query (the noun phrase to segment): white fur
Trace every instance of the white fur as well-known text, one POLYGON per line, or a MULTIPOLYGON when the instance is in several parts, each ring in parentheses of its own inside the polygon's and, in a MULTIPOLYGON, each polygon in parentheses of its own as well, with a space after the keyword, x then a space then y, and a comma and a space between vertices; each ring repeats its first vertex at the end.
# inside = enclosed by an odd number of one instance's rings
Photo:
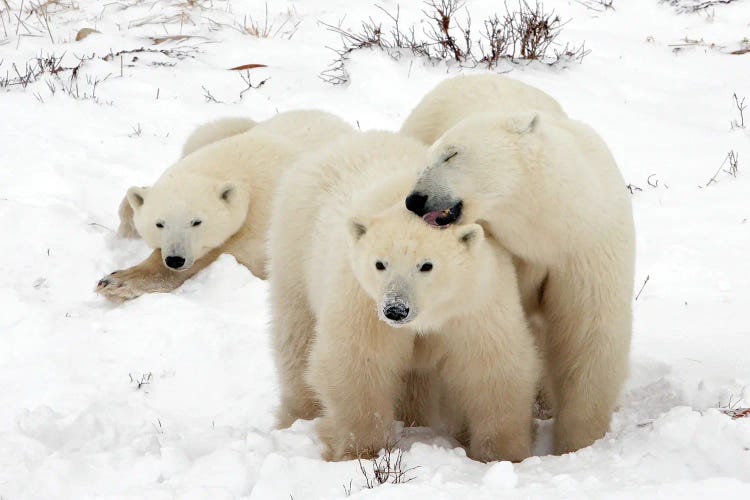
MULTIPOLYGON (((185 258, 184 269, 189 269, 194 262, 213 250, 228 244, 225 253, 230 253, 259 277, 265 277, 265 235, 270 214, 271 196, 279 177, 303 153, 313 149, 341 134, 350 132, 351 128, 337 117, 321 111, 293 111, 283 113, 244 132, 211 142, 188 154, 171 167, 150 187, 134 187, 129 190, 127 198, 134 212, 133 221, 136 230, 153 249, 161 249, 163 259, 173 254, 185 258)), ((228 134, 239 129, 236 121, 229 120, 215 123, 194 133, 185 145, 188 151, 195 143, 208 141, 218 129, 228 134), (236 127, 227 129, 227 123, 236 127)), ((252 124, 248 121, 243 121, 245 127, 252 124)))
POLYGON ((251 119, 239 117, 229 117, 207 123, 200 126, 193 131, 185 142, 183 146, 181 157, 184 157, 193 152, 205 146, 225 138, 243 133, 257 124, 251 119))
POLYGON ((560 105, 552 97, 538 89, 516 80, 491 74, 461 76, 446 79, 424 96, 402 125, 400 132, 428 144, 432 144, 445 131, 472 113, 494 111, 509 113, 536 110, 559 116, 566 116, 560 105))
POLYGON ((534 341, 524 319, 511 255, 486 237, 477 223, 440 230, 429 226, 403 208, 403 200, 415 178, 415 167, 423 162, 426 148, 416 141, 394 134, 374 132, 352 135, 305 159, 282 179, 274 203, 269 244, 273 340, 282 386, 281 426, 290 425, 295 419, 322 416, 317 430, 328 447, 326 458, 334 460, 371 455, 387 444, 393 418, 409 418, 408 423, 436 423, 450 414, 447 424, 456 435, 468 428, 469 455, 480 460, 521 460, 531 453, 531 411, 540 372, 534 341), (384 308, 394 300, 411 310, 404 322, 385 319, 384 308), (431 271, 421 271, 427 261, 433 266, 431 271), (386 265, 382 271, 375 268, 378 260, 386 265))
POLYGON ((490 233, 515 256, 526 315, 542 320, 536 330, 545 355, 546 392, 556 410, 555 451, 562 454, 587 446, 605 434, 627 372, 631 330, 631 308, 634 266, 634 228, 631 203, 621 174, 605 143, 590 127, 555 113, 532 112, 509 114, 490 112, 471 114, 443 134, 431 148, 429 158, 413 190, 428 196, 427 210, 442 210, 460 201, 464 204, 461 221, 484 220, 490 233))

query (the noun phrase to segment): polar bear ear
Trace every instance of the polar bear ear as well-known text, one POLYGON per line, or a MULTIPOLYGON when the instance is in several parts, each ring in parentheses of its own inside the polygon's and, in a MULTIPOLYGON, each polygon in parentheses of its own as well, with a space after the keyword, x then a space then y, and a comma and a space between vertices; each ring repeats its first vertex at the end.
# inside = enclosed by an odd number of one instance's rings
POLYGON ((367 227, 363 220, 356 218, 354 218, 348 221, 348 230, 353 242, 358 241, 361 237, 365 235, 367 231, 367 227))
POLYGON ((141 208, 145 201, 145 196, 148 191, 149 187, 140 187, 134 186, 129 188, 127 192, 127 199, 131 207, 136 211, 141 208))
POLYGON ((483 228, 478 224, 471 224, 459 227, 456 235, 459 242, 465 245, 470 250, 474 248, 478 243, 484 239, 485 235, 483 228))
POLYGON ((540 119, 539 113, 525 113, 521 116, 515 117, 513 127, 519 134, 523 135, 533 133, 537 129, 540 119))
POLYGON ((232 183, 227 183, 219 185, 218 192, 219 198, 223 201, 230 204, 235 200, 237 193, 235 185, 232 183))

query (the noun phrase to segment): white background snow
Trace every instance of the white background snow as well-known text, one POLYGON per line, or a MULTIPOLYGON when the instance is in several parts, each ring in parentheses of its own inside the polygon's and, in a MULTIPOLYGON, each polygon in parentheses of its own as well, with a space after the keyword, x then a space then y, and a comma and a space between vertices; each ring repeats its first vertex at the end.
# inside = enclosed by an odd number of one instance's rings
MULTIPOLYGON (((706 498, 747 498, 750 493, 750 418, 733 420, 714 408, 748 404, 750 391, 750 109, 745 114, 748 130, 729 126, 738 116, 731 94, 750 97, 750 54, 731 55, 750 34, 750 3, 739 1, 697 14, 682 14, 656 0, 614 0, 615 10, 596 12, 575 1, 546 1, 568 22, 560 40, 585 44, 592 52, 580 63, 554 69, 541 64, 508 65, 510 76, 540 87, 559 100, 571 116, 593 125, 609 143, 628 182, 640 188, 633 195, 638 241, 636 291, 649 278, 636 303, 631 373, 609 435, 589 448, 567 456, 538 456, 517 464, 472 462, 454 442, 425 430, 407 431, 401 440, 411 482, 368 489, 357 462, 325 463, 311 422, 299 422, 286 431, 272 430, 278 389, 269 350, 266 286, 227 255, 173 294, 154 294, 120 305, 109 304, 93 292, 97 279, 110 271, 135 264, 149 253, 143 242, 116 239, 117 207, 126 187, 151 183, 176 157, 189 130, 207 120, 232 114, 264 119, 284 110, 315 107, 330 111, 363 128, 396 129, 418 99, 444 77, 473 70, 406 57, 397 62, 379 52, 359 51, 348 61, 349 85, 332 86, 319 79, 340 41, 318 21, 355 29, 364 18, 383 16, 371 1, 267 1, 272 37, 258 39, 236 29, 249 16, 264 25, 264 1, 87 0, 48 2, 49 30, 29 11, 38 1, 0 0, 0 75, 14 77, 13 63, 23 74, 26 62, 41 54, 63 56, 63 66, 76 66, 79 57, 92 57, 79 69, 77 100, 60 89, 60 81, 47 74, 24 89, 19 85, 0 89, 0 498, 332 498, 345 496, 396 498, 706 498), (154 53, 134 53, 102 60, 107 53, 144 48, 188 50, 191 56, 181 60, 154 53), (251 71, 253 85, 269 77, 264 86, 239 94, 246 86, 232 67, 253 62, 269 66, 251 71), (731 149, 740 156, 737 177, 722 172, 706 187, 731 149), (149 38, 180 34, 194 38, 154 45, 149 38), (75 34, 86 26, 102 32, 76 43, 75 34), (687 37, 705 44, 675 49, 687 37), (221 103, 206 102, 206 90, 221 103)), ((468 1, 474 25, 503 5, 499 1, 468 1)), ((400 12, 406 25, 420 18, 421 2, 403 1, 400 12)), ((537 450, 545 454, 550 426, 543 424, 537 450)), ((378 4, 392 11, 397 4, 389 0, 378 4)))

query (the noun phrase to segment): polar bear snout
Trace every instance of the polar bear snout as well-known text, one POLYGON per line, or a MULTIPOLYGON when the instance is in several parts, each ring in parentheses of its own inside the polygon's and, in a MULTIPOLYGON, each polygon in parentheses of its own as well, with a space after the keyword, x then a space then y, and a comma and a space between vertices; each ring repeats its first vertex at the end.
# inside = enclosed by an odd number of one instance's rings
POLYGON ((410 211, 423 218, 424 221, 433 226, 446 226, 455 223, 460 219, 463 208, 463 202, 460 200, 454 200, 447 197, 442 197, 430 196, 418 191, 414 191, 406 198, 405 202, 406 208, 410 211))
POLYGON ((405 201, 406 208, 410 211, 421 217, 425 215, 426 211, 425 207, 428 199, 428 195, 415 191, 408 196, 405 201))
POLYGON ((400 327, 413 320, 416 316, 415 311, 408 300, 402 294, 395 294, 387 293, 380 306, 379 315, 381 320, 395 327, 400 327))
POLYGON ((408 317, 410 308, 409 306, 403 303, 391 303, 385 305, 383 311, 383 316, 389 320, 396 322, 402 322, 408 317))
POLYGON ((194 245, 194 241, 192 241, 183 234, 169 234, 165 235, 165 242, 161 247, 162 261, 165 267, 174 271, 184 271, 189 269, 193 266, 196 256, 194 245))
POLYGON ((186 260, 184 257, 173 255, 167 256, 164 260, 166 266, 172 269, 176 270, 180 270, 185 264, 186 260))

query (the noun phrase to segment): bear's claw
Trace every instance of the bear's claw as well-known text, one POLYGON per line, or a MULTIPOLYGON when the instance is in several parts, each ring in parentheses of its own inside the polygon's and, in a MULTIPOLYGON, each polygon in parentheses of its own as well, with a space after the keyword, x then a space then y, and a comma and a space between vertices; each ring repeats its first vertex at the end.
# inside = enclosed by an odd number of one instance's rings
POLYGON ((139 289, 133 280, 128 280, 127 277, 120 278, 114 276, 120 271, 115 271, 99 280, 94 291, 108 299, 115 302, 120 302, 135 298, 147 292, 139 289))
POLYGON ((108 286, 113 283, 109 278, 105 277, 105 278, 100 279, 97 285, 97 289, 104 288, 108 286))
POLYGON ((125 284, 122 282, 116 283, 115 281, 110 279, 109 277, 117 273, 117 270, 106 277, 103 278, 98 281, 95 291, 106 288, 110 285, 117 284, 117 288, 121 287, 125 284))

